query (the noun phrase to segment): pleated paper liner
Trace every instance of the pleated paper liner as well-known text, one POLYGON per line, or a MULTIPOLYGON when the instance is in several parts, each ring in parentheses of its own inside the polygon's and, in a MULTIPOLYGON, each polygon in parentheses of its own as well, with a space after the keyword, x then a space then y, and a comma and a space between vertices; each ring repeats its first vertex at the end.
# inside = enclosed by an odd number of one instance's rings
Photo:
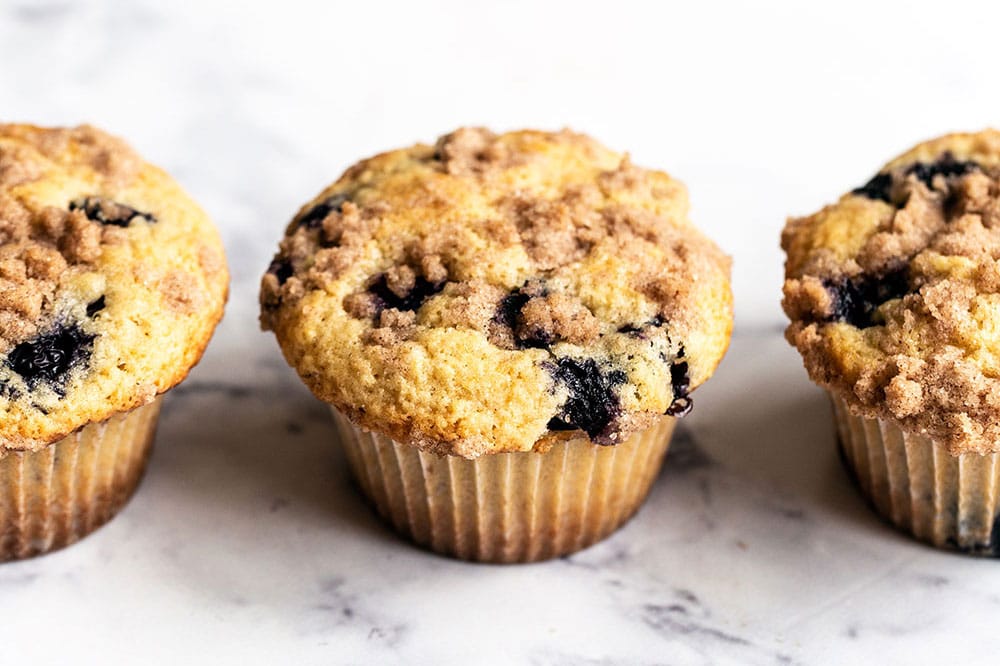
POLYGON ((0 561, 31 557, 66 546, 82 538, 112 518, 130 497, 141 479, 154 437, 161 399, 157 398, 154 402, 98 423, 93 423, 36 452, 9 452, 0 459, 0 561))
POLYGON ((363 431, 334 408, 333 412, 350 467, 361 489, 378 511, 396 530, 424 548, 459 559, 495 563, 534 562, 573 553, 609 536, 635 513, 647 495, 660 468, 676 419, 665 417, 657 425, 614 446, 597 446, 585 438, 558 443, 546 452, 486 454, 475 460, 429 453, 378 434, 363 431))
POLYGON ((852 414, 842 399, 831 393, 840 442, 846 464, 855 477, 862 492, 881 516, 918 539, 940 548, 949 548, 984 556, 1000 556, 1000 529, 996 528, 1000 502, 1000 463, 999 454, 984 455, 974 454, 950 455, 944 446, 926 436, 905 432, 889 420, 864 418, 852 414))

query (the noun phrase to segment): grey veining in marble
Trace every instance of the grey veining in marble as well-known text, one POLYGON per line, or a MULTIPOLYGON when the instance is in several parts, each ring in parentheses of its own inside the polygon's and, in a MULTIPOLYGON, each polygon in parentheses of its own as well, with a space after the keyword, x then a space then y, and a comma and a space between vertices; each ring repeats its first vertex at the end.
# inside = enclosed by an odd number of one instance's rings
POLYGON ((135 498, 113 522, 74 547, 42 558, 0 566, 0 664, 152 664, 693 664, 994 663, 999 646, 1000 565, 921 547, 878 521, 855 492, 835 453, 828 405, 781 337, 779 230, 786 214, 807 212, 867 179, 883 160, 921 137, 995 122, 1000 89, 992 83, 997 9, 984 3, 975 12, 911 2, 904 13, 870 3, 528 3, 324 3, 293 0, 280 3, 10 0, 0 3, 0 116, 46 124, 92 122, 126 136, 141 152, 176 175, 222 228, 234 273, 228 313, 202 364, 168 397, 148 475, 135 498), (354 492, 328 416, 284 364, 271 337, 256 328, 256 286, 284 224, 298 207, 358 157, 442 133, 460 124, 557 127, 568 124, 632 152, 636 163, 664 166, 689 184, 697 223, 734 255, 738 332, 717 376, 699 391, 646 506, 614 537, 575 556, 530 566, 478 566, 442 559, 408 546, 385 527, 354 492))

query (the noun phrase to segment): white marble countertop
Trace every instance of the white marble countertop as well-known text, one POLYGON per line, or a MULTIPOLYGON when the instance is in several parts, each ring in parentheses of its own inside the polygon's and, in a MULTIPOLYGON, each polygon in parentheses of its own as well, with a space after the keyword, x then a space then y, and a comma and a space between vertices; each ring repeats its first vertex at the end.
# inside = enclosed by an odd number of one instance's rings
POLYGON ((0 664, 530 663, 545 664, 995 663, 999 646, 1000 564, 934 551, 901 536, 878 520, 854 491, 835 454, 828 406, 781 337, 779 231, 785 215, 807 212, 866 179, 884 159, 922 137, 997 122, 1000 88, 992 83, 995 8, 942 10, 937 4, 907 3, 905 13, 849 1, 823 7, 793 3, 656 3, 503 3, 180 3, 28 0, 0 2, 0 114, 5 119, 62 125, 88 121, 119 133, 175 175, 204 204, 223 230, 233 270, 231 305, 203 363, 169 396, 148 474, 136 497, 111 524, 73 547, 42 558, 0 566, 0 664), (737 336, 718 373, 697 395, 648 502, 637 517, 611 539, 572 557, 536 565, 498 567, 458 563, 413 549, 382 525, 352 489, 327 413, 285 366, 271 337, 256 329, 256 284, 291 213, 357 157, 439 134, 459 125, 574 127, 631 152, 636 163, 665 167, 689 184, 697 222, 736 257, 737 336))

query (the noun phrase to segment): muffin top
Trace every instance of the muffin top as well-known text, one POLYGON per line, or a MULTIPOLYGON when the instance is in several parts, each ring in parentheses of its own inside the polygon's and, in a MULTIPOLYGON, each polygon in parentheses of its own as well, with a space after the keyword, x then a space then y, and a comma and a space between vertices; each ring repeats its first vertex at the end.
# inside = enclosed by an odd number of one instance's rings
POLYGON ((691 408, 690 391, 710 377, 728 345, 732 319, 727 257, 689 223, 685 187, 662 172, 641 169, 582 134, 523 131, 497 135, 483 129, 460 129, 436 142, 382 154, 354 166, 295 215, 261 285, 262 326, 274 330, 287 360, 319 398, 336 406, 359 425, 427 450, 472 458, 490 452, 543 450, 557 439, 583 435, 610 445, 666 414, 681 415, 691 408))
POLYGON ((783 305, 792 322, 787 331, 788 340, 799 349, 812 379, 842 395, 854 411, 865 416, 893 418, 909 431, 927 434, 946 445, 951 454, 1000 451, 1000 154, 1000 131, 990 130, 977 133, 952 134, 919 145, 890 162, 868 182, 812 216, 788 220, 781 242, 787 254, 783 305))
POLYGON ((0 412, 0 451, 41 448, 83 426, 147 403, 180 381, 199 358, 221 314, 226 296, 228 277, 220 238, 202 211, 166 173, 142 161, 124 142, 89 126, 58 130, 10 124, 0 125, 0 412))

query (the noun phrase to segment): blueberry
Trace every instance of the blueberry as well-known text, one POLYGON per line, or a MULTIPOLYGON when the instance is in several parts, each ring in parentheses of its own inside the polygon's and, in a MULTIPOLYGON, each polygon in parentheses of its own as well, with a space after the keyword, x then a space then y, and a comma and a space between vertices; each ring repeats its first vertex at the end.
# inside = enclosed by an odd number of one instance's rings
POLYGON ((519 349, 527 349, 531 348, 542 349, 548 349, 556 340, 553 336, 545 331, 539 330, 534 330, 526 334, 522 334, 518 336, 516 343, 519 349))
POLYGON ((426 299, 441 291, 444 287, 445 282, 432 283, 421 276, 417 277, 414 286, 404 297, 400 297, 388 287, 386 275, 382 273, 367 290, 377 298, 378 309, 395 309, 403 311, 417 311, 426 299))
POLYGON ((657 314, 654 317, 647 321, 639 324, 627 324, 622 326, 617 329, 618 333, 633 335, 640 337, 644 329, 648 327, 657 328, 661 327, 666 323, 664 319, 661 315, 657 314))
POLYGON ((288 258, 279 257, 270 262, 267 272, 275 275, 278 281, 279 285, 283 285, 293 274, 293 268, 291 262, 288 258))
POLYGON ((124 227, 128 227, 135 218, 139 218, 151 223, 156 222, 155 217, 151 214, 142 212, 120 203, 96 197, 87 197, 70 202, 69 207, 70 211, 82 210, 87 218, 100 224, 124 227))
POLYGON ((33 340, 20 343, 9 354, 6 362, 9 367, 23 378, 31 389, 43 382, 48 384, 60 395, 64 395, 64 389, 70 369, 88 361, 92 352, 95 335, 86 333, 77 325, 59 327, 51 332, 38 337, 33 340))
MULTIPOLYGON (((685 361, 681 361, 672 364, 670 369, 672 390, 673 389, 674 398, 671 404, 665 412, 668 416, 680 417, 684 416, 690 412, 693 406, 693 400, 689 397, 690 389, 690 380, 688 363, 685 361)), ((680 353, 683 355, 683 348, 680 353)))
POLYGON ((104 295, 101 295, 98 299, 88 304, 86 310, 87 317, 93 317, 97 313, 103 310, 106 306, 106 300, 104 295))
MULTIPOLYGON (((521 312, 533 295, 525 294, 520 288, 516 288, 501 300, 497 313, 493 316, 494 321, 511 329, 517 349, 535 348, 546 349, 554 342, 554 338, 548 332, 525 327, 521 317, 521 312)), ((542 288, 535 295, 544 297, 549 294, 548 289, 542 288)))
POLYGON ((517 336, 516 345, 518 349, 527 349, 531 348, 542 349, 548 349, 556 340, 552 335, 542 330, 533 330, 527 333, 523 332, 517 336))
POLYGON ((849 323, 858 328, 867 328, 875 325, 873 318, 875 310, 887 301, 902 297, 911 292, 908 267, 904 266, 879 276, 862 275, 851 279, 827 280, 823 282, 833 300, 833 311, 832 320, 849 323))
POLYGON ((493 316, 494 322, 504 325, 514 331, 517 327, 521 311, 530 299, 530 296, 522 292, 519 288, 516 288, 501 300, 497 313, 493 316))
MULTIPOLYGON (((972 161, 957 161, 950 152, 946 152, 933 162, 917 162, 906 168, 903 172, 904 176, 913 175, 930 189, 933 185, 933 181, 936 176, 940 175, 946 178, 958 177, 979 169, 980 165, 972 161)), ((892 200, 891 193, 894 178, 888 173, 879 173, 864 185, 853 190, 852 193, 875 200, 881 200, 889 204, 897 203, 892 200)))
POLYGON ((341 213, 343 204, 349 200, 349 195, 342 193, 333 196, 321 202, 304 213, 298 220, 298 226, 312 229, 318 228, 326 217, 333 212, 341 213))
POLYGON ((970 161, 957 161, 951 153, 946 152, 933 163, 915 163, 906 170, 906 175, 913 174, 929 188, 931 187, 935 176, 939 175, 949 178, 963 175, 980 168, 977 163, 970 161))
POLYGON ((550 363, 546 366, 556 382, 565 386, 570 395, 558 414, 549 420, 548 427, 551 431, 582 429, 598 444, 613 444, 607 433, 608 426, 621 412, 620 403, 615 388, 625 382, 626 374, 619 370, 603 370, 594 359, 581 360, 563 357, 554 364, 550 363))
POLYGON ((864 185, 853 190, 853 194, 866 197, 870 199, 883 201, 887 203, 892 203, 890 196, 891 189, 893 182, 891 174, 885 173, 881 173, 876 175, 864 185))

